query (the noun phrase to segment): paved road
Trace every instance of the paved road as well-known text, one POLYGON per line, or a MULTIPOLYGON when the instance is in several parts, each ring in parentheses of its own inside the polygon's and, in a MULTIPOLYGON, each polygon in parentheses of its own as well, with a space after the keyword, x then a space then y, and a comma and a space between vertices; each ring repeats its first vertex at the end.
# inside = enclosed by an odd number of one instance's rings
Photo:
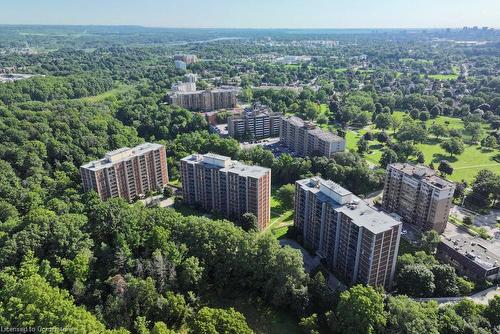
POLYGON ((277 144, 280 140, 279 136, 274 138, 270 138, 264 139, 259 143, 255 142, 256 143, 240 143, 240 148, 243 149, 249 149, 257 146, 261 146, 265 148, 267 146, 271 146, 277 144))
POLYGON ((284 239, 280 239, 280 244, 283 245, 287 245, 295 249, 297 249, 301 251, 303 258, 305 271, 309 273, 310 272, 314 270, 320 263, 320 260, 318 256, 312 256, 297 242, 295 240, 283 238, 284 239))
POLYGON ((146 206, 154 206, 165 207, 169 207, 173 206, 174 202, 174 198, 173 197, 165 199, 163 195, 157 195, 141 200, 140 201, 146 206))
POLYGON ((455 297, 433 298, 412 298, 415 300, 420 302, 435 301, 441 306, 443 305, 456 303, 464 299, 470 299, 477 303, 485 305, 492 299, 496 296, 500 296, 500 289, 497 285, 490 288, 477 293, 470 296, 460 297, 455 297))

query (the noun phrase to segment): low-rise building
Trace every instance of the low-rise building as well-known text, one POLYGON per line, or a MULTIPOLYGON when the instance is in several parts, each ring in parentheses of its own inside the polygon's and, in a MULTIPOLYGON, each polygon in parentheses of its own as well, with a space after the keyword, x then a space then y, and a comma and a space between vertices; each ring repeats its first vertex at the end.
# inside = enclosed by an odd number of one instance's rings
POLYGON ((167 165, 165 149, 163 145, 151 143, 145 143, 132 148, 125 147, 114 151, 108 152, 103 159, 93 161, 81 166, 80 170, 84 191, 96 190, 102 200, 112 197, 121 197, 130 202, 149 192, 163 189, 168 183, 167 165))
POLYGON ((464 233, 450 237, 443 236, 437 248, 437 256, 457 269, 457 271, 475 280, 480 280, 484 279, 493 280, 500 279, 500 255, 495 253, 491 248, 490 242, 477 237, 473 237, 464 233))
POLYGON ((390 288, 394 277, 399 246, 402 223, 384 213, 373 208, 346 189, 331 181, 316 177, 296 181, 294 225, 303 239, 304 246, 318 255, 326 261, 327 267, 350 284, 360 283, 390 288))
POLYGON ((410 224, 418 230, 425 231, 433 229, 439 233, 443 233, 446 227, 452 202, 455 186, 453 183, 437 176, 437 172, 423 165, 414 165, 407 163, 395 163, 388 165, 383 195, 382 206, 388 212, 397 214, 406 222, 410 224))
POLYGON ((182 187, 184 202, 191 205, 199 205, 205 210, 219 213, 230 219, 239 220, 246 213, 253 213, 257 218, 259 229, 264 229, 269 224, 270 216, 271 170, 263 167, 247 165, 224 156, 209 153, 204 155, 194 154, 181 159, 181 169, 182 187))
POLYGON ((307 122, 296 116, 283 116, 281 120, 280 135, 280 141, 297 155, 301 156, 320 155, 330 157, 336 153, 345 151, 345 139, 330 132, 321 129, 311 122, 307 122))

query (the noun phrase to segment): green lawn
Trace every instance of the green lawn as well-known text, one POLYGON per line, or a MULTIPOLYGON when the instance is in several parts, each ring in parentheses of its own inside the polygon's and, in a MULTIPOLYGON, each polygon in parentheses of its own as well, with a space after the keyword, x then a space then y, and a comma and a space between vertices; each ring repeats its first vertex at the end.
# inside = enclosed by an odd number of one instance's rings
POLYGON ((454 80, 458 79, 459 75, 454 73, 452 74, 432 74, 427 76, 431 79, 440 80, 454 80))
MULTIPOLYGON (((454 80, 458 79, 459 75, 460 74, 454 73, 450 74, 430 74, 426 76, 430 79, 439 80, 454 80)), ((420 77, 423 78, 425 77, 425 74, 420 74, 420 77)))
POLYGON ((452 157, 447 153, 437 144, 433 145, 425 144, 418 144, 417 146, 424 154, 426 164, 430 164, 431 160, 436 165, 443 159, 450 161, 454 169, 453 174, 448 178, 454 181, 466 180, 470 183, 474 178, 480 169, 488 169, 500 175, 500 164, 493 160, 493 156, 497 153, 494 151, 482 151, 480 147, 476 145, 466 145, 463 153, 455 157, 452 157))
MULTIPOLYGON (((383 147, 378 141, 374 140, 369 142, 370 151, 364 156, 367 161, 373 164, 379 165, 378 164, 382 154, 382 149, 383 147)), ((357 143, 362 136, 372 128, 364 128, 366 129, 361 129, 357 131, 348 131, 346 135, 346 143, 347 149, 357 151, 357 143)), ((370 130, 373 134, 379 131, 377 130, 370 130)))
POLYGON ((170 186, 171 185, 177 187, 182 187, 182 184, 180 178, 176 179, 173 180, 171 178, 169 181, 170 186))
POLYGON ((219 308, 227 308, 231 307, 242 313, 245 317, 250 328, 257 334, 279 334, 283 333, 298 334, 302 332, 295 318, 289 313, 283 310, 275 309, 265 305, 261 302, 252 298, 244 296, 238 296, 234 298, 223 298, 219 296, 210 296, 205 299, 209 299, 209 306, 219 308))
POLYGON ((473 236, 479 235, 482 238, 486 240, 492 239, 494 237, 483 227, 479 227, 475 225, 467 225, 463 223, 464 222, 460 220, 456 217, 452 215, 450 215, 449 220, 451 223, 457 226, 461 226, 462 228, 466 229, 469 234, 473 236))
MULTIPOLYGON (((441 160, 445 159, 449 161, 454 168, 454 173, 448 178, 454 181, 458 181, 465 180, 470 183, 473 180, 479 169, 487 169, 500 174, 500 164, 492 159, 499 150, 487 151, 483 151, 479 145, 471 145, 465 144, 465 151, 460 155, 452 157, 441 148, 439 140, 431 137, 432 142, 416 145, 424 154, 426 164, 433 162, 436 167, 441 160)), ((348 131, 346 135, 346 145, 348 149, 357 150, 357 143, 362 136, 369 131, 375 136, 381 130, 375 129, 374 125, 370 125, 357 131, 348 131)), ((427 128, 434 123, 445 125, 449 129, 462 129, 464 126, 462 119, 444 116, 426 121, 427 128)), ((374 140, 369 142, 370 151, 365 155, 365 159, 369 162, 378 165, 381 157, 383 147, 378 141, 374 140)), ((404 119, 405 113, 399 111, 393 112, 398 119, 404 119)), ((392 130, 388 130, 388 134, 392 136, 392 130)), ((488 130, 488 125, 484 124, 484 128, 488 130)))
POLYGON ((290 225, 293 225, 293 219, 294 213, 293 209, 287 209, 282 207, 280 202, 276 195, 277 187, 273 187, 272 192, 270 203, 271 209, 271 219, 269 224, 266 229, 261 232, 264 233, 270 233, 277 239, 278 239, 285 235, 290 225))
POLYGON ((348 68, 338 68, 334 70, 335 72, 342 73, 346 72, 350 69, 348 68))
POLYGON ((102 93, 98 95, 85 97, 78 99, 81 101, 88 102, 92 103, 101 102, 105 100, 114 98, 115 97, 119 94, 125 93, 131 90, 133 86, 122 84, 121 84, 116 87, 106 92, 102 93))
POLYGON ((399 61, 404 63, 409 62, 413 62, 423 64, 432 64, 433 62, 432 60, 422 59, 404 58, 400 58, 399 61))
POLYGON ((173 206, 174 210, 180 213, 184 216, 198 216, 196 217, 204 216, 213 219, 218 219, 214 215, 201 209, 197 209, 193 206, 182 203, 177 203, 177 201, 183 201, 179 198, 176 198, 176 205, 173 206))
POLYGON ((278 240, 282 238, 287 234, 288 230, 288 229, 290 225, 285 225, 287 226, 283 226, 272 229, 271 232, 273 234, 274 238, 278 239, 278 240))

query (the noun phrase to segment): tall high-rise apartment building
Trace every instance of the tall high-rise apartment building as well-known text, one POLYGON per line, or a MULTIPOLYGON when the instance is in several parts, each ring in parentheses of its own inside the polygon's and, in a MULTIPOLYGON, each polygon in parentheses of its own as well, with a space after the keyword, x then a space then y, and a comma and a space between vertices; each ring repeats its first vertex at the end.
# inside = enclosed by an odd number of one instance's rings
POLYGON ((229 136, 239 138, 248 137, 252 139, 259 139, 271 137, 278 137, 280 133, 280 125, 282 114, 280 113, 274 113, 266 106, 259 104, 254 104, 252 108, 245 109, 243 113, 228 117, 228 132, 229 136))
POLYGON ((213 89, 190 91, 172 91, 167 97, 169 103, 189 110, 198 111, 210 111, 220 109, 227 109, 236 107, 237 103, 237 96, 239 92, 239 88, 235 87, 220 87, 222 88, 213 89))
POLYGON ((186 73, 184 77, 186 82, 195 83, 196 83, 198 78, 197 74, 191 73, 186 73))
POLYGON ((335 153, 345 151, 345 139, 338 136, 330 132, 320 129, 313 123, 304 121, 300 118, 295 116, 283 116, 281 122, 280 137, 280 141, 299 156, 307 156, 315 154, 330 157, 335 153))
POLYGON ((405 163, 395 163, 388 165, 384 189, 382 205, 384 209, 389 212, 398 214, 404 222, 408 222, 420 231, 425 231, 433 229, 439 233, 444 232, 448 219, 455 187, 453 183, 441 178, 436 175, 436 171, 424 166, 405 163))
POLYGON ((303 238, 304 246, 313 251, 326 261, 328 267, 350 284, 360 283, 390 288, 394 277, 402 224, 390 216, 373 208, 350 192, 334 182, 317 177, 296 181, 294 224, 303 238))
POLYGON ((257 217, 259 229, 263 229, 268 225, 270 218, 271 170, 263 167, 246 165, 237 161, 232 160, 228 157, 209 153, 204 155, 194 154, 181 159, 182 190, 185 203, 193 205, 198 204, 205 210, 217 212, 230 219, 238 220, 246 213, 252 213, 257 217))
POLYGON ((196 55, 186 54, 176 54, 178 55, 174 55, 174 60, 178 60, 183 62, 187 64, 188 65, 195 63, 199 60, 198 59, 196 55))
POLYGON ((177 69, 186 70, 187 68, 187 64, 183 61, 179 60, 175 60, 174 62, 176 70, 177 69))
POLYGON ((172 92, 195 92, 196 90, 196 83, 194 82, 178 82, 174 84, 171 87, 172 92))
POLYGON ((121 197, 131 202, 140 196, 152 191, 161 190, 168 182, 167 166, 165 148, 163 145, 151 143, 145 143, 132 148, 126 147, 113 151, 107 153, 103 159, 90 162, 80 167, 80 171, 84 190, 86 191, 95 190, 103 201, 111 197, 121 197))

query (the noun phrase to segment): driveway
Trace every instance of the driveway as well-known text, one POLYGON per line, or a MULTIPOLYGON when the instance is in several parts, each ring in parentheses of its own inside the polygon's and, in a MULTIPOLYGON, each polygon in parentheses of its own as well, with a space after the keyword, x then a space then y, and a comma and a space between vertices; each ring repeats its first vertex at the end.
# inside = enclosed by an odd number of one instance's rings
POLYGON ((276 137, 272 138, 268 138, 260 140, 260 142, 248 143, 249 142, 241 143, 240 144, 240 148, 243 149, 249 149, 258 146, 262 146, 263 148, 272 147, 276 145, 277 145, 280 140, 280 138, 279 137, 276 137))
POLYGON ((453 297, 431 298, 411 298, 414 300, 420 302, 436 301, 440 307, 447 304, 453 304, 458 302, 464 299, 470 299, 479 304, 487 305, 490 300, 496 296, 500 296, 500 288, 496 285, 492 287, 477 293, 469 296, 459 297, 453 297))
POLYGON ((292 247, 292 248, 300 250, 302 254, 304 263, 304 267, 305 271, 309 273, 315 269, 320 263, 320 258, 317 256, 311 256, 297 241, 290 239, 289 239, 284 238, 279 240, 280 244, 284 246, 286 245, 292 247))

